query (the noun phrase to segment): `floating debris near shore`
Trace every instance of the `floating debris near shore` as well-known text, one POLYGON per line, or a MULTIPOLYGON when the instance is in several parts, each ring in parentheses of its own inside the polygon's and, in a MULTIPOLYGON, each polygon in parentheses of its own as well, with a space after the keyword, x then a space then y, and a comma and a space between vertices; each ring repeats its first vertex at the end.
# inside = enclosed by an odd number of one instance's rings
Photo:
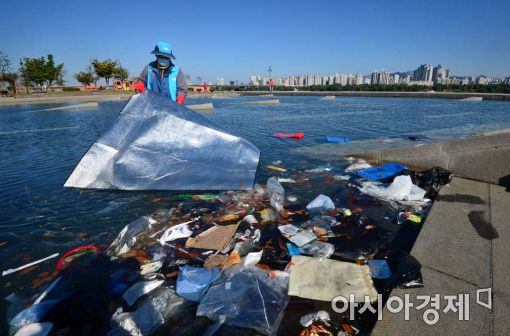
MULTIPOLYGON (((287 330, 326 330, 341 331, 346 335, 354 335, 358 332, 370 332, 372 325, 366 314, 353 321, 333 312, 317 312, 314 305, 329 300, 335 295, 353 293, 358 299, 367 294, 372 302, 377 301, 377 294, 387 294, 395 287, 418 287, 424 285, 420 272, 420 264, 403 250, 396 248, 394 238, 399 230, 408 229, 418 232, 428 212, 428 204, 418 208, 399 203, 399 199, 385 200, 363 195, 355 196, 355 191, 369 181, 359 178, 359 169, 350 169, 352 173, 333 174, 341 168, 327 164, 308 170, 293 170, 274 172, 285 176, 268 178, 267 185, 257 185, 251 190, 179 196, 184 201, 169 209, 159 209, 134 220, 122 229, 109 247, 83 246, 72 249, 60 259, 54 272, 38 277, 42 289, 31 306, 17 311, 10 319, 11 334, 33 323, 46 323, 55 334, 80 334, 89 327, 94 335, 154 335, 168 333, 183 335, 205 334, 206 330, 234 328, 238 334, 252 330, 266 335, 288 334, 287 330), (391 206, 379 205, 379 212, 373 210, 380 202, 388 202, 391 206), (325 286, 321 279, 329 278, 325 286), (322 289, 313 290, 322 283, 322 289), (301 325, 294 324, 301 319, 301 325)), ((445 171, 436 169, 430 173, 401 172, 379 184, 386 191, 403 178, 432 199, 439 186, 448 182, 445 171)), ((151 204, 165 203, 165 195, 152 198, 151 204)), ((353 162, 351 166, 367 168, 366 162, 353 162)))

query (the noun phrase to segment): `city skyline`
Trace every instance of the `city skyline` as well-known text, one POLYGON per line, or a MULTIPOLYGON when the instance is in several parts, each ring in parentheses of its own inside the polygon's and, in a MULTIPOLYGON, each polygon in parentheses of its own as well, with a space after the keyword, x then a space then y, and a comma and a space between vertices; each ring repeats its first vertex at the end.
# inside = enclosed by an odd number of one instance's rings
POLYGON ((504 77, 510 75, 510 27, 507 23, 507 14, 510 10, 510 2, 503 0, 484 2, 474 0, 413 2, 398 0, 383 3, 377 0, 354 2, 324 1, 317 4, 304 1, 273 1, 265 0, 254 2, 222 1, 212 2, 201 0, 165 4, 165 10, 153 10, 154 5, 141 4, 133 0, 103 2, 98 0, 85 2, 28 0, 24 2, 6 2, 0 12, 0 31, 7 32, 0 37, 0 49, 10 56, 16 70, 21 57, 37 58, 52 53, 57 61, 66 65, 68 85, 74 82, 72 75, 85 69, 92 58, 118 60, 135 77, 153 57, 150 53, 157 41, 166 40, 173 45, 177 64, 194 79, 198 76, 209 82, 221 76, 226 80, 245 80, 252 74, 265 73, 269 64, 273 66, 274 74, 311 73, 371 73, 374 69, 386 68, 389 72, 414 69, 416 64, 448 64, 453 73, 474 76, 480 75, 504 77))
MULTIPOLYGON (((480 75, 476 76, 458 75, 452 74, 450 70, 440 64, 436 66, 429 64, 421 64, 415 70, 409 71, 401 71, 389 72, 384 69, 379 70, 375 70, 369 74, 353 73, 318 74, 318 73, 283 75, 272 75, 272 71, 264 75, 250 75, 246 83, 247 85, 256 86, 266 85, 271 77, 275 80, 275 85, 282 86, 296 86, 327 85, 338 84, 343 86, 348 85, 375 84, 396 84, 419 85, 431 86, 435 84, 449 84, 458 85, 477 84, 481 85, 492 84, 510 84, 510 76, 499 77, 480 75)), ((225 81, 224 77, 218 77, 215 83, 209 84, 224 85, 234 82, 237 84, 246 84, 237 80, 225 81)))

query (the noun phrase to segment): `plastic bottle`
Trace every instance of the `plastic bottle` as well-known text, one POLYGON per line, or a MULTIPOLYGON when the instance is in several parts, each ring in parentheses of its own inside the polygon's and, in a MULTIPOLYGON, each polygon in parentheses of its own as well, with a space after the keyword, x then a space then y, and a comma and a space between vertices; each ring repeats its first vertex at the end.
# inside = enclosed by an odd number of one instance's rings
POLYGON ((271 205, 275 210, 280 211, 283 209, 284 205, 285 193, 284 189, 276 177, 272 177, 268 179, 266 189, 269 196, 271 205))

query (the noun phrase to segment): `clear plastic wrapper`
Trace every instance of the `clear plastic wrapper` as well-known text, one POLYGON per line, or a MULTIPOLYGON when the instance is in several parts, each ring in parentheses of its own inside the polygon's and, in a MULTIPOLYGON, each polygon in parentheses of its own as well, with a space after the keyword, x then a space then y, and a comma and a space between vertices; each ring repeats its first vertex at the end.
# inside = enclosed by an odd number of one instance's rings
POLYGON ((313 322, 320 321, 326 323, 331 320, 330 319, 329 313, 323 310, 321 310, 314 313, 312 313, 305 315, 300 318, 300 323, 303 327, 307 327, 311 325, 313 322))
POLYGON ((65 184, 66 187, 134 190, 250 190, 253 186, 260 154, 259 150, 249 142, 235 135, 201 115, 147 89, 144 93, 132 96, 110 129, 94 143, 78 164, 65 184))
POLYGON ((288 299, 285 288, 277 281, 270 278, 268 272, 256 267, 247 267, 231 266, 223 270, 211 286, 198 308, 196 316, 206 316, 210 319, 229 325, 254 329, 266 335, 275 335, 283 316, 284 310, 288 303, 288 299))
POLYGON ((323 211, 331 210, 335 209, 335 205, 331 199, 327 196, 320 194, 314 200, 309 203, 306 207, 310 212, 315 212, 315 213, 323 211))

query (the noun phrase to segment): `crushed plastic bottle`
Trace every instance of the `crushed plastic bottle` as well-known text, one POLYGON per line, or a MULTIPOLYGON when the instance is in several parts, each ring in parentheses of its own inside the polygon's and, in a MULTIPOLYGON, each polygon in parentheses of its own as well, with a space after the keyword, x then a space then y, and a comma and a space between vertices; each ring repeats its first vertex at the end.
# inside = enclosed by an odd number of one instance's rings
POLYGON ((284 205, 285 195, 285 191, 281 184, 279 183, 277 178, 273 177, 272 177, 268 179, 267 184, 267 193, 268 193, 271 205, 275 210, 280 211, 283 209, 284 205))

